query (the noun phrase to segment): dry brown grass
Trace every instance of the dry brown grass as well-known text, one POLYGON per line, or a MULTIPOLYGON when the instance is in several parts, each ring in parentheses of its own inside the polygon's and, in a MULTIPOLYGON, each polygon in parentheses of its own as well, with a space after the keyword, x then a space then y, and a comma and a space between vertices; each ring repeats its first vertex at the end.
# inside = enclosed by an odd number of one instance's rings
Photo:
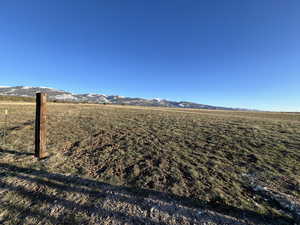
MULTIPOLYGON (((34 105, 26 104, 0 104, 0 111, 9 108, 9 131, 0 161, 4 166, 14 166, 58 174, 67 174, 86 177, 112 185, 127 187, 127 195, 141 195, 143 199, 162 193, 166 193, 166 197, 182 201, 190 207, 204 207, 241 218, 243 213, 245 217, 255 218, 263 224, 267 221, 277 224, 292 224, 293 219, 273 202, 269 202, 249 189, 245 177, 250 174, 281 192, 300 198, 300 113, 243 112, 185 109, 153 108, 142 107, 81 104, 61 104, 49 103, 48 108, 48 150, 52 157, 43 162, 34 160, 31 155, 16 154, 22 152, 33 152, 34 105), (9 154, 5 149, 17 152, 9 154)), ((45 184, 48 193, 55 191, 63 196, 56 186, 53 190, 45 184)), ((92 199, 78 196, 78 201, 88 202, 92 199)), ((65 198, 73 198, 66 193, 65 198)), ((9 182, 10 176, 6 176, 9 182)))

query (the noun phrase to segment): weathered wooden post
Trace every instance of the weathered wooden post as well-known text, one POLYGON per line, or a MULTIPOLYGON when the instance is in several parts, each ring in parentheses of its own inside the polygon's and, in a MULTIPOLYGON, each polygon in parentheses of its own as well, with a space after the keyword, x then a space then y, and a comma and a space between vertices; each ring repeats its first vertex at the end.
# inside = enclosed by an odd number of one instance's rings
POLYGON ((47 157, 46 150, 46 111, 47 94, 45 93, 37 93, 36 96, 36 112, 35 131, 35 156, 39 158, 40 159, 47 157))

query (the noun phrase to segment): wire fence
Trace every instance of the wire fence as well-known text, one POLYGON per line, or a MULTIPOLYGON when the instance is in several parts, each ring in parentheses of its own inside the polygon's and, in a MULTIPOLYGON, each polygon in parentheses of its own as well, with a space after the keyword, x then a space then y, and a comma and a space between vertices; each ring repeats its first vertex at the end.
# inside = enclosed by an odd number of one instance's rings
POLYGON ((0 109, 0 148, 5 149, 25 151, 33 151, 34 147, 34 114, 29 114, 25 111, 20 110, 0 109))
POLYGON ((6 108, 3 113, 4 114, 3 119, 3 121, 0 121, 1 130, 0 131, 1 141, 1 145, 5 145, 6 143, 7 128, 8 126, 8 111, 6 108))
MULTIPOLYGON (((88 144, 88 147, 92 148, 93 144, 93 137, 101 128, 101 123, 96 119, 101 116, 91 115, 88 111, 76 110, 71 112, 65 111, 58 112, 49 110, 47 114, 47 139, 46 146, 49 151, 59 151, 68 148, 73 144, 84 140, 86 145, 88 144)), ((18 151, 34 152, 35 130, 35 111, 33 107, 30 110, 21 108, 15 109, 0 109, 0 148, 5 149, 17 150, 18 151)))

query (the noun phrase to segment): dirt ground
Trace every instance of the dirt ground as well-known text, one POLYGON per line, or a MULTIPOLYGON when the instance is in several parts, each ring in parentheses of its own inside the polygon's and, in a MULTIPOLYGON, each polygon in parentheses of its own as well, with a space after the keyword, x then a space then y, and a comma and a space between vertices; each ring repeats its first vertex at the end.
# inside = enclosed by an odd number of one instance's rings
POLYGON ((269 200, 252 190, 246 178, 250 176, 275 190, 296 199, 300 198, 300 114, 294 113, 241 112, 137 107, 80 104, 48 104, 47 145, 49 157, 43 160, 38 160, 33 156, 34 146, 34 103, 7 103, 1 102, 0 110, 1 131, 5 120, 2 110, 8 109, 7 129, 5 138, 1 134, 0 159, 0 224, 297 224, 293 214, 274 201, 269 200))

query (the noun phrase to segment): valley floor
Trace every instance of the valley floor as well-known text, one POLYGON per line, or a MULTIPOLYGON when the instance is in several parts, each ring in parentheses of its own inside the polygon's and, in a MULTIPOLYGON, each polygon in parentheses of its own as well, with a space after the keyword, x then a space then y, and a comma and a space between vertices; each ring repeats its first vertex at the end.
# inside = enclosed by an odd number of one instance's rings
POLYGON ((300 114, 285 113, 243 112, 134 107, 73 104, 48 104, 48 139, 47 146, 49 157, 43 160, 38 160, 33 156, 34 146, 34 103, 3 103, 0 106, 1 143, 0 148, 0 224, 171 224, 297 224, 297 215, 294 210, 283 206, 275 199, 268 199, 264 193, 254 188, 262 187, 285 196, 292 202, 297 203, 300 197, 300 114), (5 118, 3 114, 5 108, 9 112, 5 138, 3 132, 5 118))

